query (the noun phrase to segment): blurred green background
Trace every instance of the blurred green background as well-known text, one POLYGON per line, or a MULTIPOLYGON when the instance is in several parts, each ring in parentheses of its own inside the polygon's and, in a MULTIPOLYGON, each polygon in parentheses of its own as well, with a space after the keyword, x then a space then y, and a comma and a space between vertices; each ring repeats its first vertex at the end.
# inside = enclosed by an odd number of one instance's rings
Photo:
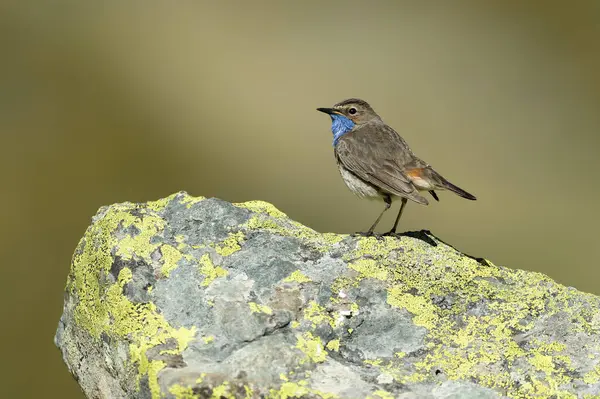
MULTIPOLYGON (((116 202, 154 200, 180 190, 237 202, 255 199, 270 201, 291 217, 319 231, 348 232, 368 229, 382 205, 354 198, 340 179, 332 153, 329 117, 315 111, 351 96, 366 99, 411 145, 415 152, 455 183, 478 196, 475 203, 441 192, 441 202, 425 207, 409 203, 400 226, 402 230, 429 229, 459 249, 502 265, 542 272, 564 284, 599 294, 598 204, 600 159, 600 8, 596 1, 550 2, 255 2, 72 2, 3 3, 0 7, 0 105, 2 194, 0 201, 3 269, 0 290, 3 397, 83 397, 51 341, 62 310, 63 292, 72 252, 98 207, 116 202)), ((398 203, 379 226, 383 232, 391 226, 398 203)))

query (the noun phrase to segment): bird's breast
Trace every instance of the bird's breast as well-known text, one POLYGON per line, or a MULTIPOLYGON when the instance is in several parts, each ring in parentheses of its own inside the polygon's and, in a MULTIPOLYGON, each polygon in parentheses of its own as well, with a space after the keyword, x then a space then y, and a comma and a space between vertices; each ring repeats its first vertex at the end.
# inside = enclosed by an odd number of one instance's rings
POLYGON ((338 166, 340 174, 344 182, 349 189, 356 195, 362 198, 375 199, 381 198, 382 196, 378 189, 369 183, 364 181, 350 171, 344 167, 342 163, 338 161, 338 166))

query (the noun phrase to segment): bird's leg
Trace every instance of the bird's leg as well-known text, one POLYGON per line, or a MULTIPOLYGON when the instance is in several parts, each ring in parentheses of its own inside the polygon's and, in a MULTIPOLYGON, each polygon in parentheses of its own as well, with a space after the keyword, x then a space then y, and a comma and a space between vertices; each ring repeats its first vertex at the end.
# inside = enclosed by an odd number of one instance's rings
POLYGON ((392 229, 385 235, 394 235, 396 232, 397 226, 401 217, 404 208, 407 202, 407 200, 406 198, 402 198, 402 201, 400 209, 392 229))
POLYGON ((385 203, 385 207, 371 227, 369 229, 366 235, 370 236, 373 235, 373 232, 375 228, 379 222, 385 211, 386 211, 390 208, 392 201, 390 195, 385 195, 387 196, 383 197, 385 203))

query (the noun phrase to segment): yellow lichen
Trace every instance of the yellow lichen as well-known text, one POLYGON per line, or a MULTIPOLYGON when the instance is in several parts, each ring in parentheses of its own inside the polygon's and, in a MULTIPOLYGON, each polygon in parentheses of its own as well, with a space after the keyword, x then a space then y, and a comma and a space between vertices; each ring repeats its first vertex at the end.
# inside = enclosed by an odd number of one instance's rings
POLYGON ((287 215, 279 210, 274 206, 267 202, 261 201, 255 200, 257 201, 250 201, 242 203, 236 203, 232 205, 242 208, 248 209, 256 213, 262 213, 277 218, 285 218, 287 215))
POLYGON ((382 364, 383 362, 383 360, 381 359, 367 359, 362 362, 365 364, 366 364, 374 366, 378 366, 382 364))
POLYGON ((183 257, 180 251, 171 245, 165 244, 160 247, 160 251, 162 256, 163 265, 161 269, 161 272, 164 277, 168 277, 173 270, 177 268, 179 260, 183 257))
POLYGON ((258 229, 271 230, 272 232, 285 237, 294 237, 301 240, 315 249, 322 252, 328 250, 331 246, 340 242, 346 236, 331 233, 321 234, 295 221, 288 219, 284 213, 276 209, 273 205, 260 201, 251 201, 245 203, 235 204, 233 205, 243 208, 249 209, 255 213, 243 226, 246 230, 254 230, 258 229))
POLYGON ((362 277, 366 278, 370 278, 382 280, 386 280, 388 276, 388 272, 386 268, 380 263, 374 259, 359 259, 347 265, 352 269, 358 271, 362 277))
POLYGON ((224 399, 222 398, 229 399, 234 399, 234 395, 230 392, 230 387, 228 382, 225 382, 220 385, 215 387, 214 387, 211 395, 211 399, 224 399))
MULTIPOLYGON (((572 331, 590 334, 600 331, 600 301, 595 297, 567 289, 541 274, 502 268, 489 262, 484 266, 434 238, 434 248, 427 241, 405 237, 366 238, 345 242, 343 259, 351 272, 336 278, 330 288, 339 304, 346 304, 337 293, 352 297, 352 290, 366 278, 380 280, 387 290, 387 301, 392 307, 408 311, 412 316, 414 324, 428 329, 422 341, 426 351, 418 361, 406 363, 405 352, 398 352, 390 359, 368 359, 371 365, 399 383, 435 382, 433 370, 440 369, 448 380, 470 380, 515 398, 542 397, 574 398, 573 383, 597 384, 600 380, 600 368, 598 356, 587 356, 589 371, 582 377, 573 377, 571 359, 564 343, 553 341, 544 342, 528 339, 526 347, 515 342, 515 335, 533 329, 537 317, 560 314, 572 320, 572 331), (517 384, 505 368, 519 363, 518 373, 525 377, 517 384), (484 305, 485 316, 470 310, 484 305)), ((169 246, 151 238, 159 235, 165 225, 160 213, 172 199, 190 204, 189 196, 178 196, 149 205, 120 204, 106 209, 89 229, 74 256, 72 275, 68 288, 77 292, 79 303, 74 317, 95 338, 102 333, 127 337, 133 342, 130 349, 132 361, 138 366, 138 374, 148 376, 153 397, 161 396, 156 376, 164 366, 163 362, 146 359, 146 351, 170 338, 183 343, 193 335, 193 330, 175 330, 160 316, 152 304, 132 304, 122 294, 124 285, 131 277, 131 271, 126 268, 120 271, 116 284, 99 287, 98 273, 108 273, 112 264, 111 250, 124 259, 142 259, 151 264, 154 252, 169 246), (150 342, 136 341, 141 335, 153 337, 150 342)), ((321 234, 286 218, 284 214, 265 202, 252 202, 235 205, 255 212, 241 228, 241 234, 254 229, 263 229, 284 237, 295 237, 312 249, 325 251, 340 243, 346 235, 321 234)), ((299 335, 296 347, 306 354, 305 361, 322 362, 328 358, 320 338, 309 331, 299 335)), ((270 390, 270 396, 286 398, 314 394, 305 381, 285 381, 279 390, 270 390)), ((316 301, 305 307, 304 316, 314 328, 321 323, 332 323, 333 318, 316 301)), ((214 265, 206 254, 200 261, 204 287, 217 278, 227 276, 227 271, 214 265)), ((223 255, 231 254, 244 236, 231 236, 214 248, 223 255)), ((297 270, 283 281, 303 283, 309 278, 297 270)), ((339 339, 327 342, 327 351, 339 350, 339 339)), ((186 249, 180 236, 176 250, 186 249)), ((350 303, 350 312, 358 312, 357 303, 350 303)), ((385 397, 385 390, 371 395, 385 397)), ((294 319, 292 329, 302 325, 294 319)), ((224 394, 230 394, 229 389, 221 388, 224 394)), ((178 344, 175 353, 185 346, 178 344)))
POLYGON ((249 302, 248 304, 252 313, 264 313, 270 315, 274 312, 272 310, 269 306, 263 305, 258 304, 254 302, 249 302))
POLYGON ((150 255, 160 246, 160 243, 150 243, 150 239, 155 236, 158 232, 164 228, 164 220, 158 215, 146 213, 141 219, 128 214, 124 214, 121 223, 123 229, 127 229, 133 225, 139 233, 131 235, 127 234, 125 237, 118 241, 118 248, 117 255, 126 260, 132 259, 136 256, 143 259, 150 259, 150 255))
POLYGON ((223 241, 220 245, 216 246, 215 250, 219 254, 223 256, 228 256, 240 250, 241 248, 240 244, 244 239, 244 233, 240 231, 229 234, 228 238, 223 241))
POLYGON ((436 325, 435 320, 437 319, 436 308, 432 303, 421 296, 416 296, 409 293, 403 293, 402 289, 398 287, 392 287, 388 292, 387 302, 392 306, 399 308, 404 308, 414 315, 413 322, 416 325, 431 329, 436 325))
POLYGON ((174 237, 177 244, 177 249, 181 251, 182 250, 188 245, 185 243, 186 237, 183 235, 177 235, 174 237))
POLYGON ((311 332, 305 332, 304 334, 297 337, 298 341, 295 347, 299 349, 306 355, 309 360, 313 362, 318 363, 325 361, 327 356, 327 352, 324 348, 322 343, 320 337, 314 337, 311 332))
POLYGON ((583 380, 586 384, 595 384, 599 382, 600 380, 600 365, 597 365, 594 369, 584 375, 583 380))
POLYGON ((336 394, 322 392, 314 389, 309 388, 307 382, 302 380, 298 382, 285 382, 280 386, 279 390, 271 389, 268 398, 271 399, 277 399, 300 398, 308 396, 317 396, 323 399, 330 399, 337 398, 336 394))
POLYGON ((304 318, 312 323, 313 328, 322 323, 327 323, 336 328, 336 323, 335 319, 328 314, 325 308, 321 306, 315 301, 310 301, 304 310, 304 318))
MULTIPOLYGON (((533 342, 534 348, 524 351, 514 339, 514 331, 527 331, 534 327, 531 318, 543 312, 550 313, 574 309, 569 304, 569 292, 541 274, 499 268, 490 262, 484 267, 455 250, 440 243, 434 250, 422 240, 403 237, 399 239, 384 239, 366 238, 359 240, 355 250, 348 252, 342 257, 358 275, 350 279, 343 276, 336 279, 331 291, 349 293, 364 277, 383 280, 388 286, 388 302, 391 306, 405 309, 412 314, 414 324, 429 329, 425 339, 427 354, 407 370, 407 365, 402 362, 403 353, 386 362, 370 359, 374 366, 401 383, 414 383, 430 380, 433 368, 441 369, 447 378, 453 380, 474 380, 485 386, 509 393, 511 397, 551 396, 570 397, 566 390, 573 378, 564 371, 572 369, 570 357, 561 353, 565 346, 557 342, 533 342), (530 383, 517 386, 508 372, 489 374, 487 365, 502 363, 505 358, 510 366, 516 359, 526 359, 534 371, 544 373, 545 379, 532 378, 530 383), (482 298, 490 298, 485 302, 492 314, 478 317, 467 315, 468 304, 479 302, 482 298), (442 298, 459 293, 461 299, 451 307, 441 308, 432 302, 432 297, 442 298), (510 281, 523 287, 506 289, 492 283, 496 279, 510 281), (558 295, 548 296, 552 286, 558 295)), ((586 331, 590 331, 595 315, 587 310, 595 307, 589 306, 573 317, 586 331)), ((584 300, 597 304, 599 299, 586 296, 584 300)), ((522 370, 530 377, 536 374, 522 370)), ((591 371, 588 377, 591 381, 594 375, 591 371)))
POLYGON ((209 254, 204 254, 199 261, 199 267, 200 273, 205 277, 201 284, 203 286, 208 286, 216 279, 220 277, 224 277, 228 275, 228 271, 218 266, 215 266, 210 258, 209 254))
POLYGON ((156 212, 163 210, 168 204, 176 198, 180 196, 186 195, 188 195, 182 192, 178 192, 180 193, 175 193, 165 198, 154 201, 150 201, 145 204, 146 207, 156 212))
MULTIPOLYGON (((374 392, 373 391, 373 395, 382 399, 394 399, 394 396, 388 392, 383 390, 378 390, 374 392)), ((370 395, 368 398, 372 398, 370 395)))
POLYGON ((296 270, 283 280, 285 282, 293 282, 302 283, 311 282, 311 279, 304 275, 300 270, 296 270))
POLYGON ((212 336, 206 336, 202 337, 202 341, 203 340, 205 344, 208 344, 214 341, 214 336, 210 335, 212 336))
POLYGON ((161 397, 157 379, 158 372, 165 366, 163 362, 147 358, 147 350, 171 340, 177 344, 172 352, 181 353, 195 335, 195 329, 173 328, 156 309, 153 303, 133 303, 123 294, 124 288, 132 279, 132 271, 126 267, 120 270, 115 283, 101 286, 101 275, 107 275, 113 264, 113 250, 124 259, 139 258, 151 264, 151 255, 161 244, 150 243, 151 238, 164 228, 164 220, 154 212, 171 200, 166 200, 159 203, 157 202, 149 208, 129 203, 114 205, 101 211, 82 239, 74 255, 67 288, 77 299, 77 305, 75 309, 75 322, 88 332, 92 338, 99 340, 102 333, 115 339, 126 339, 130 342, 129 351, 131 364, 136 365, 138 373, 136 379, 139 383, 141 376, 147 376, 152 398, 161 397))
POLYGON ((339 339, 335 339, 330 341, 329 341, 326 346, 327 349, 331 351, 339 351, 340 344, 340 340, 339 339))
POLYGON ((176 399, 194 399, 198 397, 193 393, 193 389, 190 387, 185 387, 178 384, 175 384, 169 388, 169 392, 174 395, 176 399))
POLYGON ((193 205, 202 201, 206 198, 201 196, 197 197, 193 197, 186 194, 184 198, 181 201, 182 204, 185 204, 188 209, 192 207, 193 205))

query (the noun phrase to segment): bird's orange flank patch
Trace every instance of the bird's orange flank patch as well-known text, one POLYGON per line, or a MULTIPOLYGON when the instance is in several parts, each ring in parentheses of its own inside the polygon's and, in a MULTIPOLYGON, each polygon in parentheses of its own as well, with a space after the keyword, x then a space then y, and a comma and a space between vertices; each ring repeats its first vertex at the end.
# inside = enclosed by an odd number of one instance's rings
POLYGON ((407 176, 413 178, 421 178, 423 173, 424 168, 415 168, 406 171, 407 176))

